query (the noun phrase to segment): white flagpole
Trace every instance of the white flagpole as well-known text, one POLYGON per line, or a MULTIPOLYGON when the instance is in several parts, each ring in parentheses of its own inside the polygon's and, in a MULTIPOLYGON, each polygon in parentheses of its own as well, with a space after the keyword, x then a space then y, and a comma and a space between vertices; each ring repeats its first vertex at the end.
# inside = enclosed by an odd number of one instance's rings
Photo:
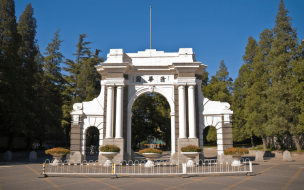
POLYGON ((150 6, 150 49, 152 49, 152 6, 150 6))

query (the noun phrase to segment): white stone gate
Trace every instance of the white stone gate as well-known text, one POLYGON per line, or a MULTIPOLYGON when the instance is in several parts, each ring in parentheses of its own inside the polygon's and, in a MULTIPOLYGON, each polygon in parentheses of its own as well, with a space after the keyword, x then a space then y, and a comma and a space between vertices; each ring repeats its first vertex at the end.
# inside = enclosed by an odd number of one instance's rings
MULTIPOLYGON (((181 147, 187 145, 197 145, 203 147, 203 129, 207 126, 211 125, 217 128, 217 133, 218 155, 222 154, 224 149, 232 146, 232 133, 231 116, 233 112, 229 109, 230 105, 224 102, 211 101, 203 96, 201 89, 201 76, 207 66, 196 61, 192 48, 181 48, 177 53, 165 53, 161 51, 152 50, 140 51, 137 53, 124 53, 122 49, 111 49, 107 56, 107 60, 96 67, 97 71, 101 74, 101 91, 99 96, 92 101, 79 103, 74 104, 71 114, 73 119, 71 129, 71 149, 70 160, 81 160, 85 159, 85 132, 88 127, 94 126, 99 129, 100 138, 99 145, 112 144, 119 146, 121 150, 114 160, 128 160, 133 158, 133 153, 131 147, 131 128, 132 106, 137 97, 148 92, 155 92, 164 96, 167 100, 171 109, 171 159, 176 160, 184 160, 185 158, 180 152, 181 147)), ((203 160, 203 151, 199 157, 203 160)), ((99 159, 103 159, 100 154, 99 159)))

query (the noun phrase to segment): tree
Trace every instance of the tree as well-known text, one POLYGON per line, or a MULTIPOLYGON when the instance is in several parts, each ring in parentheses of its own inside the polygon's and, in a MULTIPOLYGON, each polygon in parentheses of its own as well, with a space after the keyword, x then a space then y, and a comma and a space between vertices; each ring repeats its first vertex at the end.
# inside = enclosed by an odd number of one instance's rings
POLYGON ((142 95, 137 98, 133 105, 132 110, 133 115, 132 116, 132 144, 136 143, 136 144, 141 142, 145 140, 149 137, 153 137, 158 138, 166 142, 166 145, 169 146, 171 141, 171 125, 170 108, 169 104, 166 99, 166 98, 159 94, 155 93, 151 94, 152 93, 148 93, 142 95))
POLYGON ((231 108, 234 112, 232 117, 233 123, 233 137, 235 141, 241 141, 249 137, 251 138, 251 143, 253 147, 253 133, 250 125, 246 125, 246 116, 244 112, 245 108, 248 91, 252 84, 252 80, 250 78, 250 74, 253 70, 253 58, 255 57, 257 44, 256 40, 249 36, 248 41, 243 58, 244 63, 241 67, 239 71, 239 77, 235 80, 233 93, 232 100, 232 104, 231 108))
POLYGON ((33 18, 34 12, 32 6, 28 4, 19 19, 18 26, 17 30, 22 39, 20 45, 18 53, 21 61, 22 61, 22 80, 24 88, 24 95, 23 97, 26 109, 25 113, 24 123, 24 127, 22 131, 26 137, 34 138, 41 135, 39 133, 35 133, 36 130, 39 130, 40 126, 37 123, 37 108, 39 103, 37 95, 37 85, 39 85, 39 81, 37 80, 38 70, 38 65, 36 61, 36 57, 38 53, 36 45, 37 40, 35 39, 36 31, 36 20, 34 16, 33 18))
POLYGON ((59 33, 59 30, 55 32, 55 33, 51 43, 49 43, 44 54, 46 55, 43 66, 44 74, 42 84, 44 88, 42 97, 47 116, 43 119, 45 119, 44 127, 45 125, 45 133, 51 138, 58 138, 62 133, 61 125, 62 115, 62 96, 61 96, 63 80, 62 79, 60 64, 63 60, 63 55, 59 52, 59 48, 61 44, 59 33))
POLYGON ((18 56, 18 51, 21 39, 17 31, 17 26, 15 14, 15 4, 13 0, 0 0, 0 73, 0 87, 1 91, 0 96, 0 121, 2 127, 1 134, 10 136, 10 140, 9 145, 12 149, 12 139, 13 135, 19 135, 20 129, 24 127, 24 122, 23 124, 25 106, 23 101, 23 97, 22 68, 22 63, 18 56))
POLYGON ((297 106, 299 110, 298 118, 298 125, 292 128, 291 129, 291 134, 294 134, 296 147, 298 152, 301 151, 300 140, 300 134, 304 134, 304 43, 302 39, 302 43, 298 50, 299 55, 297 57, 296 55, 296 60, 294 61, 292 66, 294 75, 293 82, 294 90, 296 94, 297 98, 297 106))
POLYGON ((257 46, 251 46, 252 51, 249 53, 250 57, 250 66, 252 70, 247 77, 248 81, 251 85, 247 88, 246 103, 244 109, 244 116, 246 120, 245 127, 253 134, 257 136, 262 138, 264 150, 266 150, 266 135, 265 124, 267 121, 267 114, 268 110, 266 106, 266 98, 267 100, 266 92, 269 87, 270 80, 269 75, 268 64, 269 66, 268 56, 271 48, 272 38, 272 32, 266 28, 260 35, 260 40, 257 46), (252 48, 256 48, 255 50, 252 48))
POLYGON ((66 67, 62 68, 70 74, 68 75, 63 75, 64 86, 62 93, 64 103, 62 108, 63 114, 62 122, 62 126, 65 130, 66 135, 70 129, 70 123, 71 119, 70 114, 73 104, 77 102, 88 101, 92 100, 99 95, 100 91, 100 76, 95 67, 98 63, 103 61, 103 58, 98 55, 102 51, 98 49, 95 50, 95 54, 93 54, 88 46, 92 42, 85 42, 84 39, 88 36, 85 34, 80 34, 78 42, 76 46, 77 50, 74 56, 76 56, 76 60, 66 59, 64 63, 65 63, 66 67))
POLYGON ((273 29, 274 39, 273 37, 272 47, 269 54, 270 68, 270 87, 267 91, 267 106, 272 109, 268 114, 268 119, 266 127, 266 131, 269 136, 277 136, 279 137, 290 132, 292 132, 291 128, 295 128, 298 122, 297 120, 299 111, 297 106, 296 95, 293 88, 292 83, 293 74, 292 69, 292 63, 294 62, 296 53, 298 46, 297 42, 296 29, 291 28, 291 18, 287 15, 288 11, 285 7, 285 3, 281 0, 279 5, 278 12, 276 16, 275 25, 273 29))
POLYGON ((223 59, 220 63, 220 70, 216 72, 216 75, 212 77, 209 84, 205 87, 206 83, 206 79, 208 79, 208 73, 204 74, 203 73, 204 84, 202 84, 202 91, 205 97, 209 98, 210 100, 217 101, 226 102, 230 102, 230 99, 232 87, 232 80, 229 76, 228 68, 226 66, 224 62, 224 60, 223 59))

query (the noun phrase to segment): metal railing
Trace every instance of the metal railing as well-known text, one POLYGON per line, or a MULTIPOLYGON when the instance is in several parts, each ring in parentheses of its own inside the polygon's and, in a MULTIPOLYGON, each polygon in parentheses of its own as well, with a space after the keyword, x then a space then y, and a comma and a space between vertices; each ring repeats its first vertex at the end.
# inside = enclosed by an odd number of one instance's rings
POLYGON ((99 175, 172 175, 179 174, 177 175, 186 174, 206 174, 229 173, 245 173, 252 172, 252 162, 248 159, 241 159, 237 161, 240 164, 237 166, 232 166, 233 160, 231 159, 220 162, 220 161, 216 159, 206 160, 200 160, 196 163, 192 163, 191 165, 181 161, 154 161, 154 166, 145 167, 146 161, 137 161, 139 160, 131 161, 116 161, 117 164, 113 164, 113 166, 104 166, 104 162, 95 162, 91 161, 75 162, 67 160, 55 163, 50 160, 46 160, 44 164, 44 174, 48 175, 53 174, 57 174, 64 175, 68 174, 99 175))

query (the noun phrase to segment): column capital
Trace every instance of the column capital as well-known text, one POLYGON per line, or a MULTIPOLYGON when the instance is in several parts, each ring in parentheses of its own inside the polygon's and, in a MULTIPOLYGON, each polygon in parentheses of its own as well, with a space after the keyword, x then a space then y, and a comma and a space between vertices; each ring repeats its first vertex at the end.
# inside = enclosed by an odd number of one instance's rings
POLYGON ((186 84, 178 84, 178 89, 184 89, 186 84))
POLYGON ((115 86, 118 88, 122 88, 126 85, 122 85, 120 84, 115 86))
POLYGON ((192 87, 196 86, 196 83, 187 83, 188 87, 192 87))
POLYGON ((188 89, 194 89, 194 85, 190 85, 189 84, 188 89))

